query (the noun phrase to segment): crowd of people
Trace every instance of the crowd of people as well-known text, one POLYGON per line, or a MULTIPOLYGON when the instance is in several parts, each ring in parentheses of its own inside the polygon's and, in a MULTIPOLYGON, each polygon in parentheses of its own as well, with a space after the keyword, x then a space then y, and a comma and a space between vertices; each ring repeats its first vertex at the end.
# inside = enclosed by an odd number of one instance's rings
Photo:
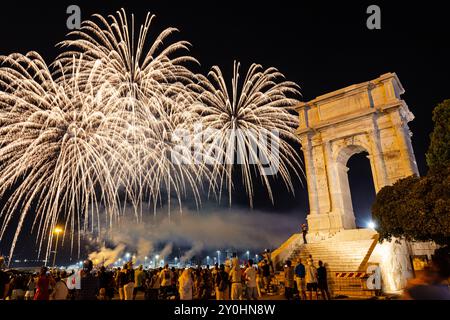
MULTIPOLYGON (((171 268, 167 265, 156 269, 145 269, 141 264, 135 269, 131 261, 118 268, 94 267, 92 261, 86 259, 81 270, 68 273, 64 270, 50 269, 42 267, 38 273, 21 272, 14 270, 2 270, 3 261, 0 256, 0 300, 133 300, 137 299, 154 300, 162 299, 185 300, 256 300, 271 295, 281 295, 283 287, 286 299, 312 300, 320 298, 326 300, 331 299, 327 278, 327 270, 323 262, 319 260, 316 267, 312 255, 305 259, 305 264, 300 258, 293 263, 290 259, 285 263, 284 272, 276 276, 269 254, 258 263, 248 260, 245 266, 240 265, 237 258, 227 260, 225 264, 192 268, 171 268), (70 281, 76 281, 76 286, 70 281)), ((429 298, 450 299, 450 293, 448 283, 449 276, 450 256, 446 250, 437 250, 431 264, 422 277, 411 279, 402 297, 404 299, 424 299, 429 298)))
POLYGON ((245 266, 240 266, 238 258, 228 260, 225 264, 192 268, 171 268, 167 265, 156 269, 146 269, 141 265, 134 269, 132 261, 128 262, 121 267, 108 269, 103 266, 94 269, 92 261, 86 259, 78 275, 78 288, 70 288, 70 282, 76 271, 69 272, 42 267, 38 273, 8 272, 0 271, 0 299, 17 300, 107 300, 117 299, 122 300, 135 300, 139 293, 139 299, 153 300, 161 299, 200 300, 216 299, 221 300, 242 300, 251 299, 256 300, 265 295, 279 291, 275 284, 274 270, 270 260, 264 258, 256 264, 250 259, 245 266))

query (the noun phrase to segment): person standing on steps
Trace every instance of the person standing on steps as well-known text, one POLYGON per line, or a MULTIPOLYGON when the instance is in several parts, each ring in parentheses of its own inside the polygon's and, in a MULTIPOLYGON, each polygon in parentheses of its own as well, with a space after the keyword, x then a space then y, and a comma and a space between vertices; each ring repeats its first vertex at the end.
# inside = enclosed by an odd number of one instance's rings
POLYGON ((295 268, 295 272, 297 287, 299 293, 299 297, 304 300, 306 300, 306 292, 305 271, 305 267, 302 263, 301 259, 299 257, 297 266, 295 268))
POLYGON ((284 269, 285 287, 285 296, 287 300, 291 300, 293 299, 294 287, 294 273, 295 275, 294 268, 290 260, 286 260, 286 265, 284 269))
POLYGON ((322 261, 319 260, 318 265, 319 263, 319 269, 318 267, 317 272, 318 288, 320 291, 323 299, 326 300, 330 300, 330 294, 328 289, 327 276, 327 271, 322 261))
POLYGON ((307 290, 309 293, 309 300, 312 300, 312 293, 314 290, 316 301, 318 297, 317 292, 318 288, 317 277, 317 271, 316 269, 313 265, 312 259, 310 260, 308 259, 306 268, 305 269, 305 274, 306 286, 307 290))
POLYGON ((307 244, 307 241, 306 236, 308 232, 308 229, 306 224, 304 224, 306 223, 302 224, 301 229, 303 237, 304 244, 307 244))

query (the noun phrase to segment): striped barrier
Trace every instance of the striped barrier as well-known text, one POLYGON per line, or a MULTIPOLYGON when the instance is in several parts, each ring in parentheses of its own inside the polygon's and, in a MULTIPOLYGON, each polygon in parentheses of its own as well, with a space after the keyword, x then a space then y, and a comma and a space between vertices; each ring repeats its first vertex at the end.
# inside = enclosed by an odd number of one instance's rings
POLYGON ((371 275, 365 272, 335 272, 335 277, 338 278, 365 278, 367 277, 371 275))

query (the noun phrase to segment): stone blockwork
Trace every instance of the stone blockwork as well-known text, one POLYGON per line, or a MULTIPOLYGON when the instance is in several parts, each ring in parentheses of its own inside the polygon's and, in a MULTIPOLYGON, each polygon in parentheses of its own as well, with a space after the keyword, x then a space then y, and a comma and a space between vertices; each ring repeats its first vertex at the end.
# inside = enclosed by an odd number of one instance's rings
POLYGON ((399 179, 418 173, 411 142, 411 135, 407 123, 414 118, 405 101, 400 98, 404 90, 397 76, 393 73, 387 73, 374 80, 350 86, 318 97, 311 101, 299 104, 296 109, 299 114, 299 127, 297 132, 300 137, 304 155, 310 206, 308 221, 311 240, 335 233, 344 229, 356 228, 349 186, 346 163, 353 154, 368 152, 376 193, 384 186, 392 184, 399 179))

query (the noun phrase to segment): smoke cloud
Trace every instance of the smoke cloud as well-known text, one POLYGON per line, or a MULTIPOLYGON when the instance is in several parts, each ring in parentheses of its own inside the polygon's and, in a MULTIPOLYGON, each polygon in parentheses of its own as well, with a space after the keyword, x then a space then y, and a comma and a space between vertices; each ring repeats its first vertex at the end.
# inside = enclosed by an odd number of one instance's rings
POLYGON ((167 243, 162 250, 159 255, 161 259, 163 259, 169 257, 172 252, 173 248, 173 244, 170 242, 171 243, 167 243))
POLYGON ((249 250, 256 253, 266 248, 274 249, 285 241, 293 233, 298 231, 301 218, 300 214, 281 214, 244 210, 220 209, 214 208, 214 213, 208 213, 193 211, 183 211, 183 214, 172 214, 171 219, 165 214, 160 214, 158 220, 152 216, 138 222, 131 220, 122 221, 119 225, 111 230, 106 241, 116 248, 114 249, 101 248, 99 252, 93 252, 88 256, 100 260, 104 259, 109 262, 120 256, 125 250, 136 253, 137 260, 143 261, 145 256, 159 255, 160 259, 167 258, 171 255, 174 247, 185 248, 184 252, 175 251, 175 255, 181 255, 180 262, 187 262, 200 252, 221 250, 227 248, 242 252, 249 250))
POLYGON ((117 261, 124 251, 126 247, 126 245, 124 244, 118 244, 114 249, 103 247, 97 252, 98 251, 95 251, 89 254, 88 258, 96 264, 99 264, 107 266, 107 265, 111 265, 116 261, 117 261))
POLYGON ((180 259, 181 262, 184 263, 188 261, 194 257, 194 255, 202 251, 204 247, 204 244, 201 242, 196 242, 192 247, 192 248, 185 252, 185 253, 180 259))

